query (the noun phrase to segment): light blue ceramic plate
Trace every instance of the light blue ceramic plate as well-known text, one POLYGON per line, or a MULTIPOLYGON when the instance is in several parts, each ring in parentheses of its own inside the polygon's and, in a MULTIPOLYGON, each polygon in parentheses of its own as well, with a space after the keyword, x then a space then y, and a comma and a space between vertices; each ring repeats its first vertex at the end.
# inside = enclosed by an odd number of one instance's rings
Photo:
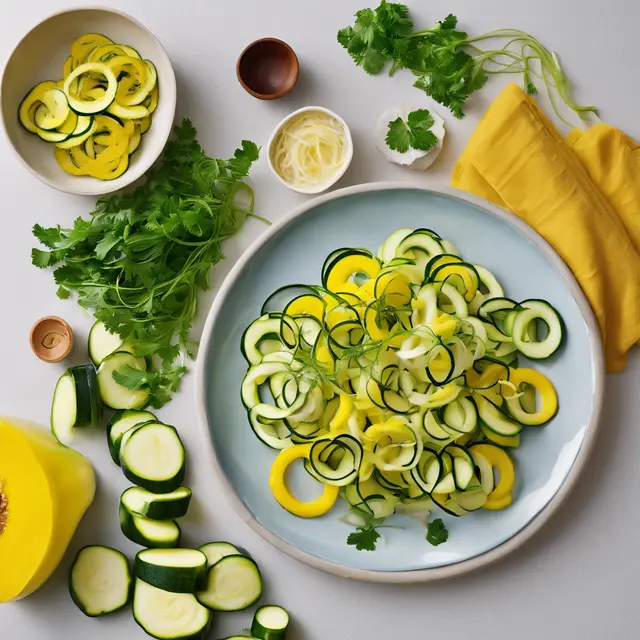
MULTIPOLYGON (((598 331, 589 306, 568 269, 544 240, 511 214, 461 192, 420 189, 404 185, 372 184, 342 190, 310 201, 269 230, 234 267, 215 300, 205 327, 198 363, 197 398, 202 423, 213 446, 211 460, 238 513, 266 539, 289 554, 320 569, 353 578, 394 582, 424 581, 458 574, 495 560, 520 545, 548 519, 575 482, 593 443, 602 398, 603 362, 598 331), (489 268, 503 285, 507 295, 516 299, 545 298, 562 314, 566 327, 566 341, 554 358, 534 365, 552 380, 558 392, 561 409, 548 426, 524 428, 521 447, 514 452, 517 476, 513 506, 500 512, 480 511, 463 518, 443 517, 450 531, 449 542, 436 548, 426 543, 424 526, 406 516, 394 516, 393 523, 403 528, 384 530, 385 542, 374 552, 359 551, 345 543, 352 528, 338 518, 346 509, 342 503, 323 518, 304 520, 287 513, 276 502, 268 489, 268 473, 276 453, 255 438, 240 399, 240 386, 247 367, 239 349, 243 329, 258 316, 264 299, 273 291, 289 283, 320 283, 320 270, 326 256, 335 248, 355 245, 375 251, 391 231, 404 227, 429 227, 454 243, 466 259, 489 268)), ((293 473, 294 492, 309 499, 319 491, 302 469, 293 473)))

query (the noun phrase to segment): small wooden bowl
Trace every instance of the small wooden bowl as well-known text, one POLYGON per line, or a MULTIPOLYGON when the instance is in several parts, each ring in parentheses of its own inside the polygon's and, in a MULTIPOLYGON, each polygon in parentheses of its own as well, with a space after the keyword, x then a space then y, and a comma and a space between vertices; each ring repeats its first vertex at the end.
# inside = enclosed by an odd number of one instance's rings
POLYGON ((246 91, 258 99, 271 100, 282 97, 290 92, 296 84, 299 74, 299 61, 293 49, 286 43, 276 38, 264 38, 255 41, 248 45, 238 58, 237 67, 237 76, 240 83, 246 91))
POLYGON ((44 362, 53 363, 63 360, 71 351, 73 344, 73 332, 69 324, 64 320, 56 316, 48 316, 40 319, 33 325, 30 335, 30 345, 35 355, 44 362))

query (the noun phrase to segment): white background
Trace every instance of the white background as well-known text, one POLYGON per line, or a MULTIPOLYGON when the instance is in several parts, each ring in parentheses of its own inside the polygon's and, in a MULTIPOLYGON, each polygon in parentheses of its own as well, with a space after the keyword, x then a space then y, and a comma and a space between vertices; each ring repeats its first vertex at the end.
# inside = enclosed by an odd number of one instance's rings
MULTIPOLYGON (((640 453, 640 356, 635 351, 624 374, 608 377, 600 438, 582 481, 558 514, 537 537, 508 559, 477 573, 443 583, 405 587, 352 583, 309 569, 268 546, 232 513, 201 450, 206 444, 196 422, 193 376, 185 377, 180 394, 159 416, 178 427, 189 451, 189 483, 197 497, 183 528, 187 545, 225 538, 248 548, 260 564, 266 580, 266 600, 286 606, 295 619, 289 640, 378 640, 428 638, 495 640, 630 640, 639 637, 638 576, 640 453)), ((198 138, 210 154, 227 157, 243 137, 264 145, 279 118, 304 105, 319 104, 339 112, 351 126, 355 145, 354 162, 339 186, 379 180, 420 180, 420 176, 391 165, 376 150, 371 133, 381 112, 403 100, 416 107, 429 105, 404 71, 393 78, 367 76, 335 41, 337 29, 352 23, 352 14, 376 0, 261 0, 209 1, 131 0, 108 3, 135 16, 158 36, 172 59, 178 80, 178 117, 191 117, 199 131, 198 138), (247 43, 262 36, 277 36, 289 42, 300 56, 301 77, 292 95, 275 102, 260 102, 243 91, 235 77, 235 59, 247 43)), ((0 139, 0 363, 0 411, 47 424, 53 385, 67 363, 49 366, 37 360, 28 347, 29 328, 38 317, 57 313, 74 327, 78 345, 70 361, 87 361, 84 345, 91 318, 71 301, 57 301, 52 276, 29 265, 33 223, 66 225, 92 209, 93 199, 59 193, 38 182, 16 161, 5 139, 0 139)), ((564 67, 574 82, 578 101, 597 103, 604 120, 640 138, 637 35, 640 22, 640 4, 635 0, 448 0, 410 1, 414 21, 425 26, 453 12, 473 35, 501 27, 523 28, 560 53, 564 67)), ((66 590, 66 574, 75 550, 86 543, 112 544, 131 554, 137 549, 118 532, 117 499, 127 483, 108 457, 103 431, 97 429, 79 438, 78 446, 94 463, 99 479, 98 497, 82 524, 60 569, 41 591, 23 602, 0 606, 1 640, 133 640, 145 637, 127 612, 98 620, 85 619, 72 605, 66 590)), ((431 172, 446 184, 453 164, 482 113, 507 81, 497 77, 469 101, 468 118, 457 122, 442 108, 448 128, 445 150, 431 172)), ((68 5, 57 0, 1 1, 0 8, 0 60, 5 61, 21 36, 46 15, 68 5)), ((306 198, 290 192, 271 176, 263 156, 252 174, 258 213, 274 221, 306 198)), ((213 280, 216 288, 241 253, 265 228, 253 221, 224 247, 228 259, 215 268, 213 280)), ((250 623, 250 613, 219 616, 212 638, 238 633, 250 623)), ((199 334, 214 291, 202 296, 195 336, 199 334)))

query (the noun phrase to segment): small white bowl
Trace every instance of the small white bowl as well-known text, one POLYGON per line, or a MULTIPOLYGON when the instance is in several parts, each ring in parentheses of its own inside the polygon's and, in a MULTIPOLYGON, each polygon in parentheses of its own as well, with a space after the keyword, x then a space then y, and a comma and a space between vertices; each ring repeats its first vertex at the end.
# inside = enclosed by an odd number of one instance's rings
POLYGON ((86 195, 102 195, 125 187, 143 175, 157 159, 164 148, 172 129, 176 106, 176 84, 174 72, 167 53, 154 35, 135 19, 121 12, 101 7, 88 7, 62 11, 46 18, 24 36, 13 51, 4 70, 0 87, 0 105, 2 126, 13 148, 25 166, 37 177, 48 185, 64 192, 86 195), (143 58, 151 60, 157 69, 159 92, 158 105, 152 116, 152 125, 143 137, 139 148, 131 157, 130 165, 123 175, 111 181, 103 181, 87 176, 73 176, 65 172, 55 161, 52 145, 27 132, 19 123, 17 115, 19 104, 28 91, 40 81, 61 79, 63 63, 68 56, 71 43, 82 34, 90 32, 102 33, 116 42, 134 47, 143 58))
POLYGON ((309 106, 297 110, 286 117, 277 125, 268 142, 267 149, 268 164, 275 177, 284 185, 293 191, 305 194, 316 194, 324 192, 336 183, 344 174, 348 168, 352 160, 353 154, 353 143, 351 133, 347 124, 340 116, 328 109, 318 106, 309 106), (296 187, 290 184, 281 177, 273 165, 271 155, 272 148, 276 138, 283 127, 293 118, 302 113, 315 111, 323 112, 336 120, 342 125, 344 132, 344 155, 342 164, 335 173, 326 181, 312 187, 304 188, 296 187))

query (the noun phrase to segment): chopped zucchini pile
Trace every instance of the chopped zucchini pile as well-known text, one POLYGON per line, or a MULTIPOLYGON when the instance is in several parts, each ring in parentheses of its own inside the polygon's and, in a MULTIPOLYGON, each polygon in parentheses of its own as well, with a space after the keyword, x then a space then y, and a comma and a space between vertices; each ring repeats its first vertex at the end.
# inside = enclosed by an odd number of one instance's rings
MULTIPOLYGON (((153 413, 144 410, 148 398, 137 395, 141 390, 129 390, 114 381, 113 372, 126 365, 146 369, 146 359, 133 356, 120 339, 107 331, 101 322, 96 322, 90 331, 88 348, 93 364, 71 367, 58 381, 52 406, 52 430, 57 437, 68 444, 75 429, 98 423, 104 406, 117 410, 107 425, 107 443, 112 460, 121 467, 125 476, 135 485, 125 490, 120 497, 119 516, 121 531, 129 540, 144 547, 136 556, 132 571, 126 557, 117 550, 102 546, 86 546, 77 555, 69 574, 69 589, 73 602, 87 616, 98 617, 120 610, 133 600, 133 614, 136 621, 150 636, 164 640, 204 640, 209 637, 214 612, 241 611, 254 605, 262 597, 263 583, 257 563, 241 548, 224 541, 209 542, 198 549, 179 548, 181 529, 176 520, 186 516, 192 499, 191 489, 181 485, 185 475, 185 451, 176 429, 159 421, 153 413)), ((283 640, 289 617, 284 609, 270 605, 257 610, 252 627, 253 636, 259 640, 283 640)))
POLYGON ((511 504, 515 473, 509 455, 499 447, 518 447, 523 427, 545 424, 556 414, 558 403, 554 386, 541 372, 520 365, 519 355, 535 361, 553 356, 563 340, 563 325, 557 311, 545 300, 510 300, 490 270, 464 260, 452 244, 429 229, 400 229, 386 240, 376 256, 364 249, 343 248, 330 253, 322 268, 321 285, 293 285, 280 288, 265 301, 260 317, 244 331, 241 348, 249 366, 240 392, 256 437, 278 451, 268 482, 275 498, 286 510, 301 517, 318 517, 331 509, 341 494, 362 524, 390 516, 400 507, 428 512, 438 508, 458 517, 482 508, 501 509, 511 504), (312 502, 301 502, 289 490, 284 480, 288 466, 301 458, 308 473, 325 486, 323 494, 312 502))
POLYGON ((19 121, 26 130, 55 145, 54 154, 56 161, 66 172, 76 176, 89 176, 102 180, 112 180, 122 175, 129 166, 129 158, 140 145, 141 137, 150 128, 152 114, 157 107, 159 94, 156 68, 151 61, 142 59, 138 52, 130 46, 115 43, 104 35, 88 33, 78 38, 71 46, 71 54, 64 63, 62 81, 42 81, 29 91, 19 106, 18 113, 19 121))

